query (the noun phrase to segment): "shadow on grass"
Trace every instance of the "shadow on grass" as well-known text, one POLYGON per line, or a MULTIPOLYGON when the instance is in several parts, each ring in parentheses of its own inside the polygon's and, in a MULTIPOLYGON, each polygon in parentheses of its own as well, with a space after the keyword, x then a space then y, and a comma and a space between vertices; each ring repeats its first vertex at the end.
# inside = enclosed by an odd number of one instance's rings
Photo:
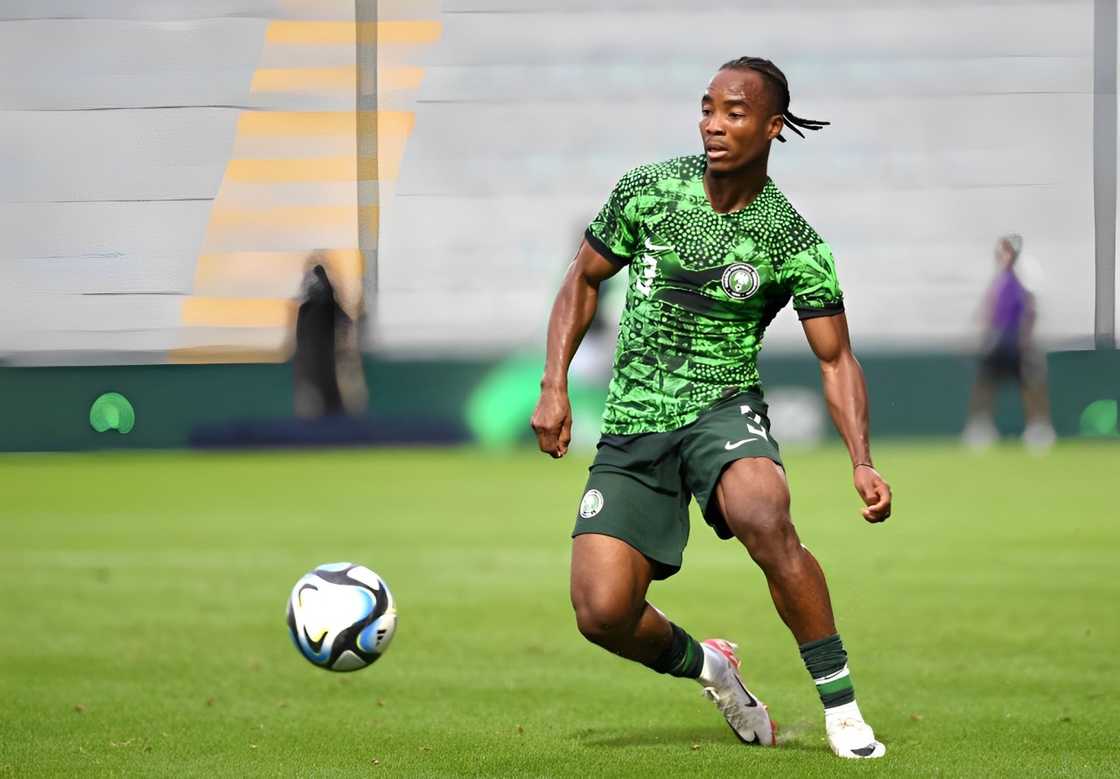
MULTIPOLYGON (((721 745, 737 745, 738 741, 730 729, 717 727, 707 728, 665 726, 661 727, 639 729, 583 729, 573 733, 573 738, 584 746, 594 749, 666 746, 683 746, 691 748, 699 748, 721 745)), ((823 747, 815 739, 816 734, 810 723, 796 723, 791 727, 778 729, 778 746, 779 750, 818 751, 823 747)))

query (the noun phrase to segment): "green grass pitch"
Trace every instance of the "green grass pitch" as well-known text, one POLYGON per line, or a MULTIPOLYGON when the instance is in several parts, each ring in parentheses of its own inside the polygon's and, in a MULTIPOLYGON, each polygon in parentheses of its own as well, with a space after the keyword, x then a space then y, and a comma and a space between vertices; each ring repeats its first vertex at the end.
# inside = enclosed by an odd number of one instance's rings
POLYGON ((718 541, 697 518, 682 574, 653 588, 651 600, 698 637, 724 636, 741 643, 747 681, 768 704, 781 727, 776 750, 741 747, 695 684, 650 673, 589 645, 576 633, 567 598, 568 535, 585 476, 586 454, 555 462, 533 452, 490 455, 471 450, 394 450, 288 454, 105 454, 0 457, 0 775, 663 776, 840 775, 888 772, 892 776, 1103 775, 1117 771, 1120 511, 1116 498, 1120 449, 1068 443, 1040 460, 1011 448, 971 457, 950 446, 918 443, 879 446, 876 457, 896 491, 895 516, 884 526, 870 527, 859 517, 844 454, 838 449, 788 454, 796 523, 828 574, 862 709, 890 750, 877 764, 842 763, 827 751, 817 699, 790 638, 773 611, 762 577, 738 544, 718 541), (359 560, 385 576, 397 598, 401 621, 394 643, 379 664, 355 674, 331 674, 310 666, 290 645, 284 620, 285 601, 293 581, 317 563, 359 560))

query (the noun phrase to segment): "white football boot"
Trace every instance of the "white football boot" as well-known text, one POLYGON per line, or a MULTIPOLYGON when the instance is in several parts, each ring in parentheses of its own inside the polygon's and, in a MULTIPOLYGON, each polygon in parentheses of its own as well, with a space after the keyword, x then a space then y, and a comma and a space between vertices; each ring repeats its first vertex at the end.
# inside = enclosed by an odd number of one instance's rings
POLYGON ((876 739, 873 730, 864 720, 855 701, 826 710, 825 721, 827 735, 832 751, 841 758, 858 759, 880 758, 886 754, 886 746, 876 739))
POLYGON ((701 644, 705 655, 704 665, 699 680, 704 687, 703 694, 716 704, 737 737, 745 744, 767 746, 774 746, 776 742, 776 724, 771 720, 767 707, 744 686, 739 671, 742 662, 735 653, 736 645, 722 639, 708 639, 701 644))

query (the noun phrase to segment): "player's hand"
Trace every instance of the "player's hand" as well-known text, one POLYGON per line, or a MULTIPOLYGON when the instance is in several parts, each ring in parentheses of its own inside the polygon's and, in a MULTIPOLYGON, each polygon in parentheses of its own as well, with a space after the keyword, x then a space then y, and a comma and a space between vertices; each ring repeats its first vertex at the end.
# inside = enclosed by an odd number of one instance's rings
POLYGON ((890 487, 875 468, 865 465, 859 465, 854 469, 853 478, 855 488, 866 505, 862 512, 864 519, 871 523, 882 523, 891 515, 892 494, 890 487))
POLYGON ((540 450, 555 458, 563 457, 566 453, 571 440, 572 415, 569 398, 566 390, 556 389, 543 389, 538 403, 530 422, 532 428, 536 434, 540 450))

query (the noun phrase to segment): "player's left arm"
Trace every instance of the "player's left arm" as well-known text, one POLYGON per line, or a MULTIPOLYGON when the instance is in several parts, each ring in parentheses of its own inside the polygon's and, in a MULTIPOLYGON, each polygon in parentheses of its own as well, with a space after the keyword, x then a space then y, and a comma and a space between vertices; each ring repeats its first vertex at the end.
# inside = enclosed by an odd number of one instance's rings
POLYGON ((819 316, 802 319, 803 328, 810 346, 820 362, 823 389, 831 417, 847 447, 852 461, 854 486, 866 505, 862 512, 865 519, 873 523, 883 522, 890 516, 892 497, 890 487, 874 467, 870 449, 866 382, 860 365, 851 350, 848 328, 845 314, 841 312, 830 316, 819 316))

